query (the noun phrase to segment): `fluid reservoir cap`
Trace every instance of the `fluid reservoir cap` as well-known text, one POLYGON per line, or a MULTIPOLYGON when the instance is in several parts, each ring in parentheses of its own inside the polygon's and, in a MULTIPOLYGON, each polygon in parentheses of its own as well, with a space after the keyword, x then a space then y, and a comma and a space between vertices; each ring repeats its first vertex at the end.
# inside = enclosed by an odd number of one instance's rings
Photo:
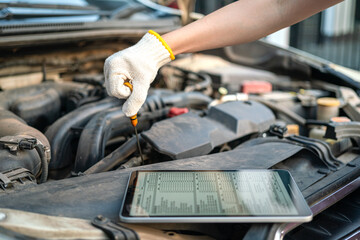
POLYGON ((329 120, 332 122, 338 122, 336 123, 345 122, 351 122, 351 120, 349 118, 345 117, 333 117, 329 120))
POLYGON ((295 124, 289 124, 285 127, 287 127, 287 134, 292 135, 292 134, 297 135, 299 135, 299 125, 295 124))
POLYGON ((340 101, 336 98, 326 97, 322 98, 317 99, 317 103, 319 106, 330 107, 338 107, 340 105, 340 101))
POLYGON ((174 107, 170 108, 170 109, 168 113, 168 117, 173 117, 184 114, 189 112, 189 109, 187 108, 181 108, 174 107))
POLYGON ((252 94, 259 94, 272 92, 272 84, 268 82, 264 81, 254 80, 252 81, 244 81, 242 85, 241 89, 243 93, 252 94))

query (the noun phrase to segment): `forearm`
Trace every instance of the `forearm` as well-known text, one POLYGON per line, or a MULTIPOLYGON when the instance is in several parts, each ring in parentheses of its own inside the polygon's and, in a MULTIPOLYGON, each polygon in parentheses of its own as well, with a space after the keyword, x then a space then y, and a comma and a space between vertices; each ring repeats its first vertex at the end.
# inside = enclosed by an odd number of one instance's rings
POLYGON ((265 36, 282 28, 289 26, 306 18, 328 7, 340 2, 340 0, 319 0, 315 1, 311 0, 240 0, 218 10, 191 24, 162 36, 165 41, 170 47, 175 55, 187 52, 194 52, 237 44, 253 41, 265 36))

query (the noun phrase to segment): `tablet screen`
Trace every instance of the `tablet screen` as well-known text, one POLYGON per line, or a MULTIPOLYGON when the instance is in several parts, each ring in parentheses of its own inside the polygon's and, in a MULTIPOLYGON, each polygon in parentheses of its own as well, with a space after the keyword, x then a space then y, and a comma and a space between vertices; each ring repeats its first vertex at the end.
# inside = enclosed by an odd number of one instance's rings
POLYGON ((294 198, 293 194, 294 190, 293 181, 287 171, 263 170, 248 171, 139 171, 133 174, 131 188, 127 195, 125 215, 131 218, 142 217, 186 217, 227 216, 295 216, 299 215, 298 205, 294 198))

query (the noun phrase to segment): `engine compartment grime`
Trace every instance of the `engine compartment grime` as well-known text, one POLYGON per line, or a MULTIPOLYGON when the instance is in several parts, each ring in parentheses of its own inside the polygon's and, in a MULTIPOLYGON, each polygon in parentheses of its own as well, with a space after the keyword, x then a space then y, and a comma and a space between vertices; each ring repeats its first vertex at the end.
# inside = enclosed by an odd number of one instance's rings
MULTIPOLYGON (((357 83, 345 76, 328 71, 321 64, 307 60, 289 51, 276 48, 257 41, 245 47, 236 46, 199 54, 185 55, 166 65, 160 70, 149 92, 148 98, 138 113, 139 122, 137 126, 141 148, 144 158, 144 166, 138 153, 133 127, 122 111, 123 101, 106 95, 102 73, 102 64, 106 54, 118 47, 113 43, 106 48, 104 44, 86 45, 77 55, 69 50, 37 53, 27 52, 21 62, 19 55, 7 61, 1 56, 0 95, 0 204, 8 213, 22 216, 23 212, 49 216, 50 221, 75 221, 80 226, 100 215, 110 221, 118 224, 118 214, 128 177, 130 172, 138 169, 176 169, 221 170, 255 168, 266 169, 285 169, 290 171, 308 203, 312 205, 358 179, 360 174, 359 140, 360 135, 359 110, 356 104, 360 90, 357 83), (28 85, 18 79, 35 73, 40 75, 38 81, 30 81, 28 85), (20 85, 10 82, 14 68, 20 71, 16 78, 20 85), (336 105, 323 103, 325 98, 336 101, 336 105), (251 50, 257 48, 256 54, 251 55, 251 50), (87 56, 85 62, 80 56, 87 56), (94 52, 100 53, 90 58, 94 52), (62 54, 69 55, 62 59, 62 54)), ((129 226, 141 235, 152 229, 157 234, 171 232, 187 239, 199 237, 221 239, 250 238, 258 228, 270 235, 271 224, 184 224, 143 225, 129 226)), ((94 230, 94 236, 104 236, 94 230)), ((89 225, 83 229, 94 227, 89 225)), ((263 238, 255 234, 257 239, 263 238)))

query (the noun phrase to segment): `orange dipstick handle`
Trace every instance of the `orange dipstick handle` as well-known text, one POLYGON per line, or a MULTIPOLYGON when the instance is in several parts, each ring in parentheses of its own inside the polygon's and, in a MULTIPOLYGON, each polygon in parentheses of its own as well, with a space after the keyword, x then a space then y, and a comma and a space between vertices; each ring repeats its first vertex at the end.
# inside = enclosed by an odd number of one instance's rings
MULTIPOLYGON (((138 123, 137 114, 136 114, 130 117, 131 124, 134 126, 132 127, 136 127, 138 123)), ((123 83, 123 84, 129 88, 131 92, 133 91, 133 87, 131 83, 127 81, 123 83)))

